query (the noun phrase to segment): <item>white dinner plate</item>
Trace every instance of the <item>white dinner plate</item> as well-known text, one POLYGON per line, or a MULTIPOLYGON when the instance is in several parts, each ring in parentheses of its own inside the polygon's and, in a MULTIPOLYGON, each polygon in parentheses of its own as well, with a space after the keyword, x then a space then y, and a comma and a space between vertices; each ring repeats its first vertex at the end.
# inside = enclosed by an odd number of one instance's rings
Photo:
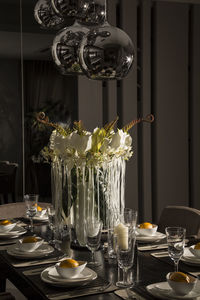
POLYGON ((184 250, 184 254, 181 258, 181 261, 189 265, 193 265, 200 266, 200 258, 199 258, 195 256, 190 252, 189 248, 185 248, 184 250))
POLYGON ((7 251, 8 254, 17 258, 22 259, 39 258, 46 256, 48 254, 52 253, 54 250, 54 248, 48 244, 44 243, 42 245, 37 248, 37 249, 32 252, 28 252, 22 251, 20 250, 17 244, 10 246, 7 251))
POLYGON ((166 236, 165 234, 158 232, 156 232, 155 235, 150 236, 138 235, 140 234, 136 235, 136 240, 139 242, 143 243, 154 242, 165 238, 166 236))
POLYGON ((0 234, 0 238, 5 238, 7 239, 19 237, 19 236, 24 234, 28 231, 27 230, 20 226, 16 225, 12 230, 8 232, 3 232, 5 233, 1 232, 0 234))
POLYGON ((80 277, 66 279, 61 277, 57 272, 55 266, 51 266, 42 271, 41 275, 41 279, 45 282, 52 285, 60 287, 70 287, 83 285, 88 283, 97 278, 97 273, 91 269, 86 267, 85 267, 83 271, 79 276, 80 277))
MULTIPOLYGON (((36 215, 33 217, 33 220, 37 221, 44 222, 48 221, 48 218, 47 214, 42 215, 44 216, 36 215)), ((30 220, 30 218, 26 215, 23 217, 28 220, 30 220)))
POLYGON ((156 297, 163 299, 193 299, 199 296, 200 296, 200 281, 198 281, 194 289, 188 294, 184 296, 177 295, 170 287, 168 283, 166 282, 155 283, 147 286, 146 288, 149 293, 156 297))

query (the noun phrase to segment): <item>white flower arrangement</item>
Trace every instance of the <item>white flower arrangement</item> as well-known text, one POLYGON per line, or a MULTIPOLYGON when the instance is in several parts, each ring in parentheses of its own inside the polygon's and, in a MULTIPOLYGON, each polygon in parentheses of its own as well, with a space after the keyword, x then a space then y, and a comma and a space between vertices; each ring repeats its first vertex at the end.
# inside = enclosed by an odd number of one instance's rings
POLYGON ((149 115, 145 118, 141 118, 133 121, 121 129, 117 129, 115 133, 114 128, 117 122, 117 119, 101 128, 95 128, 92 133, 84 129, 81 121, 74 123, 73 129, 65 128, 63 126, 49 122, 48 117, 41 111, 37 116, 38 121, 55 128, 51 134, 49 146, 43 149, 42 153, 45 158, 50 158, 53 160, 58 159, 69 161, 71 167, 84 164, 91 165, 100 165, 105 162, 109 162, 114 158, 123 158, 127 160, 133 155, 132 146, 132 138, 128 132, 134 125, 143 121, 152 123, 154 119, 153 115, 149 115))

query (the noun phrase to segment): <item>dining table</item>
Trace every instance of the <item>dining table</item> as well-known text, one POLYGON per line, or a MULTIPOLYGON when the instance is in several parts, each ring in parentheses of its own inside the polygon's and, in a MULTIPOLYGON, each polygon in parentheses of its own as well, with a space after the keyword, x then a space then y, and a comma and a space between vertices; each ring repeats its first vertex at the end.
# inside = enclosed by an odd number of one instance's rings
MULTIPOLYGON (((44 299, 57 300, 66 299, 99 300, 136 299, 141 300, 146 299, 152 300, 156 298, 147 291, 146 286, 152 284, 166 281, 166 274, 174 270, 173 263, 169 257, 167 252, 165 239, 151 243, 140 243, 136 242, 135 250, 134 265, 129 271, 129 275, 133 280, 134 283, 130 289, 125 289, 123 295, 123 289, 116 286, 116 282, 120 274, 120 270, 115 259, 110 259, 107 252, 106 233, 104 233, 100 249, 95 253, 96 259, 100 262, 99 266, 89 267, 97 273, 97 279, 85 285, 72 287, 60 287, 54 286, 45 282, 41 279, 41 274, 45 269, 54 265, 60 258, 67 257, 72 257, 77 260, 91 261, 91 252, 85 247, 80 247, 73 245, 67 235, 55 249, 52 254, 42 258, 26 259, 13 257, 7 252, 13 240, 0 239, 0 290, 5 291, 5 283, 8 278, 21 292, 27 299, 44 299)), ((42 222, 34 222, 34 234, 43 238, 48 242, 49 236, 49 228, 48 223, 42 222)), ((186 273, 191 274, 197 278, 200 273, 200 266, 188 265, 181 261, 179 262, 179 270, 186 273)), ((187 245, 195 244, 198 240, 193 238, 187 240, 187 245)), ((27 222, 19 218, 17 222, 27 222)))

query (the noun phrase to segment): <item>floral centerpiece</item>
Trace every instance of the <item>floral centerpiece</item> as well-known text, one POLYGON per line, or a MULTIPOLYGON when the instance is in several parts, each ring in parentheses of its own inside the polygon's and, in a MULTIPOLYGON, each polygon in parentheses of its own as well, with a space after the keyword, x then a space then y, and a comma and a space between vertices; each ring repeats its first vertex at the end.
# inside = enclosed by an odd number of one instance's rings
POLYGON ((114 130, 118 118, 101 128, 96 128, 91 132, 87 131, 84 127, 81 121, 74 122, 73 129, 50 122, 47 116, 42 112, 37 115, 38 121, 54 128, 50 138, 49 145, 42 150, 42 154, 45 159, 51 162, 52 193, 53 202, 55 206, 57 222, 59 224, 66 224, 74 228, 76 238, 81 246, 85 246, 85 235, 84 224, 86 219, 91 218, 95 218, 103 220, 104 228, 110 227, 119 217, 125 205, 124 191, 125 189, 125 161, 129 159, 133 154, 132 147, 132 139, 128 131, 136 124, 143 121, 148 122, 152 122, 154 118, 151 114, 144 118, 134 120, 121 129, 114 130))

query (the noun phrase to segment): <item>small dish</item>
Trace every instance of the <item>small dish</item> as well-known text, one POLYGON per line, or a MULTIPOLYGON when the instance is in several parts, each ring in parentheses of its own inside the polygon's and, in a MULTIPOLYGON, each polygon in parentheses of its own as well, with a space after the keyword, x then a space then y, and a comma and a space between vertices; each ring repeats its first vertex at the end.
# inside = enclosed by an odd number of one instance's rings
POLYGON ((200 249, 195 249, 195 245, 193 245, 189 247, 190 252, 195 256, 195 257, 200 258, 200 249))
POLYGON ((55 265, 47 268, 41 272, 41 277, 42 281, 43 281, 54 286, 61 287, 71 287, 85 285, 90 282, 96 279, 97 277, 97 273, 91 269, 86 267, 84 269, 80 275, 78 277, 74 278, 65 278, 65 279, 61 277, 60 276, 57 272, 55 265))
POLYGON ((39 246, 41 246, 44 240, 38 237, 36 239, 38 240, 31 242, 31 238, 33 237, 26 237, 24 238, 19 240, 17 244, 19 249, 20 249, 20 251, 28 252, 32 252, 36 250, 39 246), (30 238, 30 241, 28 241, 28 238, 30 238))
POLYGON ((6 233, 12 230, 16 225, 16 223, 12 223, 11 221, 7 220, 2 220, 0 223, 0 233, 6 233), (6 222, 5 223, 5 224, 2 223, 6 222))
POLYGON ((47 211, 47 209, 42 209, 41 211, 37 211, 37 214, 36 215, 41 218, 43 218, 45 215, 47 211))
POLYGON ((154 236, 156 234, 158 227, 157 225, 153 224, 152 223, 152 228, 142 228, 138 227, 141 225, 138 225, 137 229, 137 233, 142 236, 154 236))
POLYGON ((170 277, 172 273, 168 273, 166 276, 167 281, 172 290, 178 295, 183 296, 187 295, 188 294, 194 289, 197 282, 197 278, 194 277, 189 275, 188 276, 190 280, 190 282, 179 282, 171 280, 170 277))
POLYGON ((9 248, 8 246, 7 253, 10 255, 16 258, 24 260, 26 259, 39 258, 45 257, 50 254, 54 252, 55 251, 53 247, 52 246, 45 243, 41 244, 36 250, 29 252, 21 251, 18 246, 18 244, 11 245, 9 248))
POLYGON ((81 272, 83 271, 86 266, 87 262, 83 261, 78 261, 78 264, 80 264, 76 267, 61 267, 60 265, 62 262, 57 263, 55 266, 58 273, 62 278, 74 278, 78 277, 81 272))

